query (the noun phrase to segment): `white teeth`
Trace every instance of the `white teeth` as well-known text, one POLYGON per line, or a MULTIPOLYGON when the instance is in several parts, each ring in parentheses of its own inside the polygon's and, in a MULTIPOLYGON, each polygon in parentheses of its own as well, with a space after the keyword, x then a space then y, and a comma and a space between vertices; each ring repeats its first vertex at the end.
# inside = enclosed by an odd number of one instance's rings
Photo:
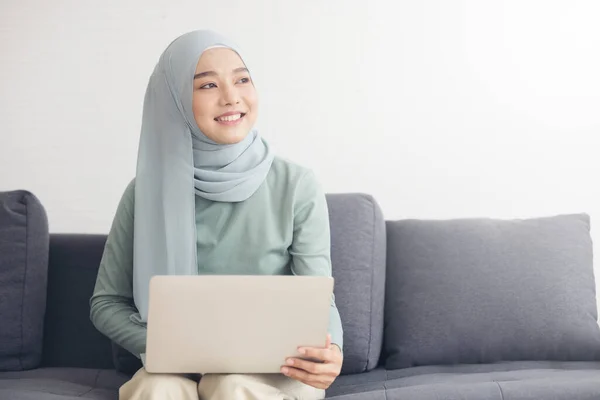
POLYGON ((241 118, 241 114, 234 114, 236 115, 232 115, 218 118, 219 121, 222 121, 229 122, 237 120, 241 118))

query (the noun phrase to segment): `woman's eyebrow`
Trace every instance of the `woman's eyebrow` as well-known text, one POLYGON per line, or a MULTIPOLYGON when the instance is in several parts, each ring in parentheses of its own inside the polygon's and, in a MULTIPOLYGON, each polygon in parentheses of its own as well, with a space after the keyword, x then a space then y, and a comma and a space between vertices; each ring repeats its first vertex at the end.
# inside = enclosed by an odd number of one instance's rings
MULTIPOLYGON (((194 79, 202 78, 208 76, 216 76, 217 74, 216 72, 212 71, 206 71, 194 75, 194 79)), ((241 67, 233 70, 233 73, 248 72, 249 72, 247 68, 245 67, 241 67)))

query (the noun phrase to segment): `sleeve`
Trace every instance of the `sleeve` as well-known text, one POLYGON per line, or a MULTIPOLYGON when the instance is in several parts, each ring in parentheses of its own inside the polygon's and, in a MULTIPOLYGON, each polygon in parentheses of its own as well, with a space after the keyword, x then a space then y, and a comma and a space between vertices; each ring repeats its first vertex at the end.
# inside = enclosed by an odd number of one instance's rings
POLYGON ((93 294, 90 300, 90 318, 95 327, 107 337, 139 358, 141 353, 145 353, 146 341, 146 327, 131 320, 130 317, 137 312, 133 299, 133 265, 134 199, 134 182, 132 181, 126 189, 118 206, 106 243, 101 261, 93 294))
MULTIPOLYGON (((294 203, 294 224, 293 239, 290 251, 292 259, 292 274, 297 275, 309 275, 332 276, 332 270, 330 252, 330 231, 328 209, 325 195, 313 172, 309 170, 301 179, 296 189, 294 203)), ((330 313, 329 331, 333 342, 343 351, 343 332, 341 320, 335 301, 336 296, 332 295, 330 313)))

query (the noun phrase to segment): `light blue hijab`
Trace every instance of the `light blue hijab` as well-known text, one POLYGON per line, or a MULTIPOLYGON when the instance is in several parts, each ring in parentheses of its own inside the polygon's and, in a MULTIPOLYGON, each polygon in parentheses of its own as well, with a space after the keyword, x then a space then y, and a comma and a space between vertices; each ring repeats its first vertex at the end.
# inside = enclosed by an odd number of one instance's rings
POLYGON ((227 47, 241 54, 237 47, 229 40, 214 32, 201 30, 187 33, 174 40, 162 54, 149 80, 145 96, 135 184, 133 292, 135 304, 140 314, 132 315, 132 320, 141 323, 147 322, 149 282, 153 275, 196 275, 198 271, 195 214, 195 196, 218 202, 241 202, 253 195, 265 179, 273 161, 273 155, 267 144, 254 129, 240 143, 229 145, 218 144, 206 137, 197 126, 192 110, 193 79, 198 61, 203 52, 209 48, 219 46, 227 47))

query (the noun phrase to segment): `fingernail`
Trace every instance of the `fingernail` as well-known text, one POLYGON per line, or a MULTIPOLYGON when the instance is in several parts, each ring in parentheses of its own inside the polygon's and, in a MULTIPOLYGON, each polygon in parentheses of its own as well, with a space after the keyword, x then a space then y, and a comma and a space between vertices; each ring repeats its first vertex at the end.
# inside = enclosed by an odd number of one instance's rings
POLYGON ((306 350, 303 348, 299 348, 298 351, 300 354, 305 354, 306 350))
POLYGON ((281 369, 282 373, 287 375, 289 373, 289 369, 285 367, 284 367, 281 369))
POLYGON ((288 359, 287 362, 288 365, 292 365, 294 364, 294 360, 292 359, 288 359))

